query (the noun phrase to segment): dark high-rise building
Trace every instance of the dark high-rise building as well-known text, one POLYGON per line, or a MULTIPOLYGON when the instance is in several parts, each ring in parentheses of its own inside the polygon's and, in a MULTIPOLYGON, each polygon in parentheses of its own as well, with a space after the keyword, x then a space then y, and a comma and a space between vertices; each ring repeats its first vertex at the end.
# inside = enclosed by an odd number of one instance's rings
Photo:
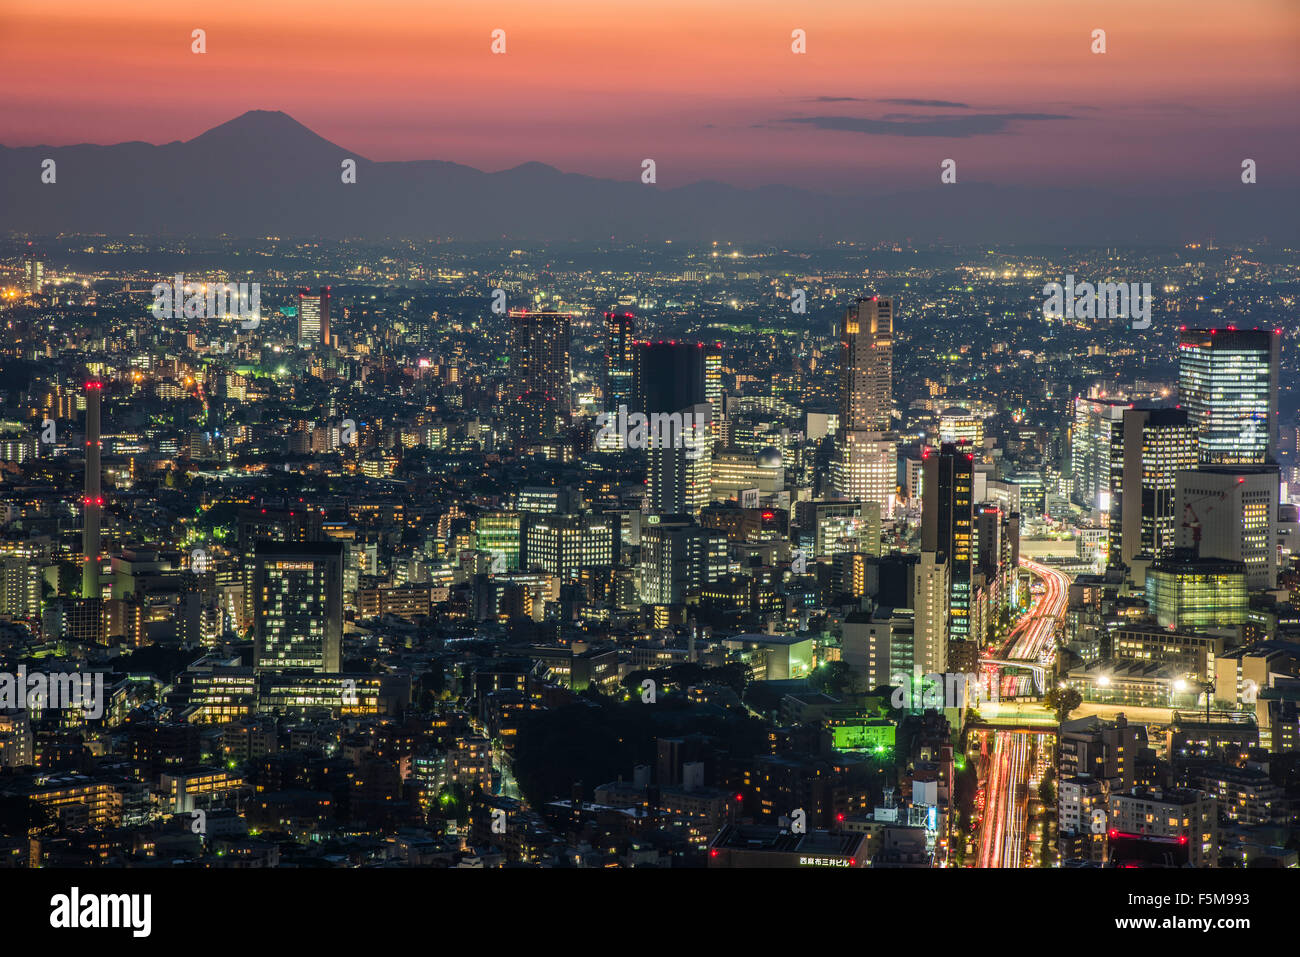
POLYGON ((96 380, 86 381, 85 469, 83 507, 83 560, 82 599, 96 599, 100 597, 100 574, 101 520, 104 501, 101 488, 101 406, 103 383, 96 380))
POLYGON ((313 294, 309 288, 300 289, 298 295, 298 310, 297 319, 298 327, 297 342, 301 344, 329 346, 331 340, 330 326, 332 297, 330 286, 320 287, 318 294, 313 294))
POLYGON ((970 613, 973 531, 973 455, 965 445, 943 443, 939 449, 927 448, 923 453, 922 553, 934 552, 938 562, 948 561, 949 569, 949 640, 960 641, 970 638, 970 613))
POLYGON ((709 502, 712 473, 712 410, 708 402, 706 380, 706 350, 702 343, 644 342, 636 346, 635 408, 650 419, 646 446, 648 450, 648 492, 650 511, 664 514, 697 513, 709 502), (669 421, 669 416, 681 416, 676 420, 669 421))
POLYGON ((343 596, 344 546, 338 542, 258 542, 255 547, 253 613, 255 625, 254 665, 259 670, 302 670, 334 674, 341 672, 343 596))
POLYGON ((619 313, 607 312, 605 318, 605 410, 617 411, 621 404, 631 408, 635 381, 635 363, 634 318, 631 313, 619 313))
POLYGON ((1276 462, 1278 416, 1280 333, 1262 330, 1241 330, 1229 327, 1218 329, 1181 329, 1179 348, 1179 396, 1198 435, 1200 460, 1208 464, 1262 464, 1276 462))
POLYGON ((676 412, 707 401, 705 373, 705 351, 702 344, 681 342, 640 342, 635 345, 635 410, 647 414, 676 412))
POLYGON ((552 436, 565 425, 572 410, 570 345, 571 341, 571 315, 562 313, 517 311, 510 314, 511 328, 511 361, 515 370, 515 386, 518 391, 512 404, 519 410, 512 418, 515 434, 522 436, 552 436))
POLYGON ((1112 484, 1109 518, 1108 560, 1110 564, 1129 564, 1138 554, 1160 559, 1171 554, 1176 544, 1176 484, 1178 472, 1196 466, 1198 453, 1196 431, 1185 409, 1125 409, 1122 415, 1122 436, 1121 451, 1112 469, 1117 478, 1112 484))
POLYGON ((320 509, 305 506, 289 507, 271 505, 243 508, 237 512, 238 545, 246 553, 251 552, 255 544, 260 541, 299 542, 313 542, 321 540, 324 517, 320 509))
POLYGON ((539 392, 550 396, 561 411, 567 414, 571 408, 571 362, 570 357, 571 315, 553 312, 522 312, 511 313, 512 349, 511 361, 515 364, 517 381, 521 392, 539 392))

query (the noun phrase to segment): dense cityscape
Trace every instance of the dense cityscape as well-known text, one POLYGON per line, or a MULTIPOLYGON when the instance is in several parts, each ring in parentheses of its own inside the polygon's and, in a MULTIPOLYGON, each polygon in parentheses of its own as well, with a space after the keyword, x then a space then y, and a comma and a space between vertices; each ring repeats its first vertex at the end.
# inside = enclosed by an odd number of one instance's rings
POLYGON ((0 665, 0 919, 18 948, 351 949, 591 945, 772 949, 777 929, 794 928, 816 948, 1047 947, 1247 946, 1255 930, 1272 949, 1292 931, 1286 871, 1300 871, 1300 130, 1300 5, 1281 0, 934 3, 529 2, 320 4, 297 0, 11 0, 0 18, 0 665))
POLYGON ((804 247, 718 242, 496 244, 172 239, 63 234, 9 236, 0 256, 0 867, 874 868, 1297 867, 1300 842, 1300 463, 1295 250, 1267 245, 1059 248, 833 243, 804 247))

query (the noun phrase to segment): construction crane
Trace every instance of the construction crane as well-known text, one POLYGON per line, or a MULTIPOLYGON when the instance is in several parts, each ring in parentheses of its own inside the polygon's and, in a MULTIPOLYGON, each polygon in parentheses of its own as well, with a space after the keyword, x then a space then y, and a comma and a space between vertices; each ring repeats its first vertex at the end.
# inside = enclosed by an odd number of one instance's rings
MULTIPOLYGON (((1192 506, 1207 499, 1215 499, 1221 502, 1225 497, 1225 493, 1221 491, 1203 495, 1184 503, 1184 513, 1181 528, 1191 528, 1192 537, 1193 558, 1200 558, 1200 546, 1202 531, 1202 523, 1199 516, 1192 506), (1186 520, 1190 514, 1191 521, 1186 520)), ((1207 516, 1213 510, 1214 506, 1212 504, 1205 512, 1207 516)))

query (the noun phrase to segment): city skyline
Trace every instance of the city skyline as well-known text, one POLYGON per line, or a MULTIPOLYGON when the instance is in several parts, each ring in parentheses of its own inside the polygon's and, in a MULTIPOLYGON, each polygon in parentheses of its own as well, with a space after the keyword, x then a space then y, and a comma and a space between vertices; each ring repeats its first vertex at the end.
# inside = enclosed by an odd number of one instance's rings
POLYGON ((1069 925, 1098 952, 1132 929, 1196 930, 1241 947, 1243 930, 1287 931, 1285 871, 1300 870, 1300 130, 1300 9, 1290 0, 931 3, 608 6, 585 0, 475 7, 381 0, 359 9, 309 3, 16 2, 3 14, 0 145, 0 860, 15 927, 185 941, 197 929, 228 950, 247 922, 212 930, 193 910, 264 898, 286 916, 265 940, 377 942, 375 913, 408 925, 476 888, 531 885, 457 910, 463 921, 553 919, 531 887, 552 871, 659 870, 680 895, 693 879, 714 895, 710 923, 748 892, 737 870, 823 870, 851 884, 857 869, 949 872, 876 882, 886 941, 909 947, 937 920, 972 934, 1008 918, 1032 938, 1069 925), (967 919, 972 890, 1004 892, 992 914, 967 919), (339 914, 306 920, 331 893, 339 914))

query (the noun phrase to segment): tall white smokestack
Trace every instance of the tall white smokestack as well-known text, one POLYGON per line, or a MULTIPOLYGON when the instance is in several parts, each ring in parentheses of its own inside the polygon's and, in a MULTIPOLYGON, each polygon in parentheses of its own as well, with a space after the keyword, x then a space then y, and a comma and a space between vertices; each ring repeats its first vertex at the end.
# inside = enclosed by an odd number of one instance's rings
POLYGON ((82 591, 82 598, 100 598, 99 572, 101 521, 103 502, 101 487, 101 402, 103 383, 97 380, 90 380, 85 383, 86 394, 85 461, 83 551, 84 557, 82 591))

